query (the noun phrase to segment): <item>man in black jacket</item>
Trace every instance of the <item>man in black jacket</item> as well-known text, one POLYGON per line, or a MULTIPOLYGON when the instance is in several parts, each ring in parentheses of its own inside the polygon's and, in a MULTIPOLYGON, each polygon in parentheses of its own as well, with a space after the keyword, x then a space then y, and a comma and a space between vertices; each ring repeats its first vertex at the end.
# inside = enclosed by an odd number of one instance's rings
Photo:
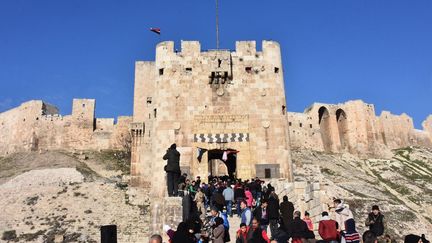
POLYGON ((288 227, 290 223, 291 223, 293 219, 294 207, 293 203, 289 201, 287 196, 285 196, 283 197, 283 201, 280 205, 280 211, 282 220, 283 228, 286 230, 284 231, 288 231, 288 227))
POLYGON ((384 232, 384 215, 380 213, 379 206, 377 205, 373 205, 371 214, 370 212, 366 221, 366 226, 369 226, 370 231, 372 231, 377 236, 382 236, 384 232))
POLYGON ((176 144, 172 144, 163 157, 164 160, 168 160, 166 167, 165 165, 165 170, 167 174, 167 182, 168 194, 170 197, 173 196, 177 196, 178 192, 178 179, 181 172, 179 163, 180 161, 180 154, 176 149, 176 144))
POLYGON ((254 212, 253 213, 254 217, 258 219, 261 223, 260 222, 260 227, 267 232, 267 228, 269 223, 268 214, 267 208, 268 204, 267 200, 263 199, 261 204, 260 207, 255 208, 254 212))
POLYGON ((268 200, 268 204, 267 208, 270 230, 272 236, 277 235, 278 228, 279 215, 280 217, 279 210, 279 201, 278 197, 273 188, 271 192, 270 193, 268 200))
POLYGON ((301 219, 301 214, 298 210, 294 212, 294 217, 293 221, 291 221, 288 227, 289 231, 288 233, 290 237, 292 237, 293 242, 297 242, 302 241, 304 242, 308 235, 309 230, 307 226, 306 222, 301 219))

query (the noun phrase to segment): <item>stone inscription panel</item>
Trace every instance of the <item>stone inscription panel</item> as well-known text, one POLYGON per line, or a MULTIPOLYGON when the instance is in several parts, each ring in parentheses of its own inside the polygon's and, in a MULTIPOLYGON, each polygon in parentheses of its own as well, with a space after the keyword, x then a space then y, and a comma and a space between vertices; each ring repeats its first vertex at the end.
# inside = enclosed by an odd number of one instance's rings
POLYGON ((203 115, 195 116, 194 121, 194 134, 213 134, 222 133, 220 134, 229 133, 235 133, 248 132, 248 121, 249 115, 241 115, 220 114, 216 115, 203 115))

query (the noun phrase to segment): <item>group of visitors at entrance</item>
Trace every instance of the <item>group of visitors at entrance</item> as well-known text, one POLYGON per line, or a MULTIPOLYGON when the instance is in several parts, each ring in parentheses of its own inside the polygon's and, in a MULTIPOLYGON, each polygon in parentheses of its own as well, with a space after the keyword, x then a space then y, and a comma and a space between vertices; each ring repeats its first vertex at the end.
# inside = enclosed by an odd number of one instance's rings
MULTIPOLYGON (((208 177, 209 184, 202 182, 200 176, 191 181, 186 174, 180 176, 179 159, 180 155, 173 143, 163 158, 169 161, 165 169, 167 173, 167 184, 169 196, 182 196, 183 222, 179 223, 176 232, 166 226, 165 231, 169 235, 171 243, 187 243, 210 242, 221 243, 225 242, 254 243, 287 242, 290 238, 292 243, 312 243, 316 242, 337 243, 374 243, 381 242, 392 243, 390 235, 385 235, 384 216, 377 205, 372 206, 372 210, 366 218, 365 225, 370 228, 361 236, 356 229, 356 223, 349 207, 340 199, 334 199, 333 204, 329 209, 334 209, 334 219, 330 219, 329 212, 322 212, 317 232, 322 240, 317 241, 314 231, 314 224, 308 212, 304 212, 303 218, 301 211, 296 211, 293 203, 289 201, 287 195, 283 197, 281 202, 272 185, 257 178, 249 180, 234 179, 227 177, 208 177), (229 218, 235 215, 240 218, 241 223, 235 235, 229 235, 229 218)), ((408 243, 430 243, 422 236, 408 235, 404 240, 408 243)))

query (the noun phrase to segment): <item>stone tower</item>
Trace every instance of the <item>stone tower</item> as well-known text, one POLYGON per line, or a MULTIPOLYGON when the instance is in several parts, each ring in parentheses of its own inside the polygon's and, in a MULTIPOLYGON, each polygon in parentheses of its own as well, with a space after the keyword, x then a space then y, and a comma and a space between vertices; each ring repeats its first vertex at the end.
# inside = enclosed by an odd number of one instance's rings
POLYGON ((161 159, 168 147, 175 142, 181 155, 181 170, 193 176, 205 178, 213 171, 214 160, 220 160, 224 151, 240 151, 228 155, 224 162, 229 175, 241 178, 251 178, 257 176, 261 178, 285 178, 292 181, 291 158, 283 74, 279 43, 272 41, 262 41, 262 51, 257 51, 255 41, 237 41, 235 51, 225 50, 215 50, 201 51, 200 43, 196 41, 181 41, 181 52, 174 51, 174 41, 158 43, 156 50, 156 60, 151 62, 137 61, 135 69, 134 108, 133 121, 131 128, 133 139, 131 168, 132 184, 136 186, 152 187, 153 196, 164 197, 166 188, 164 167, 167 162, 161 159), (199 148, 208 150, 202 157, 201 162, 197 160, 199 148))

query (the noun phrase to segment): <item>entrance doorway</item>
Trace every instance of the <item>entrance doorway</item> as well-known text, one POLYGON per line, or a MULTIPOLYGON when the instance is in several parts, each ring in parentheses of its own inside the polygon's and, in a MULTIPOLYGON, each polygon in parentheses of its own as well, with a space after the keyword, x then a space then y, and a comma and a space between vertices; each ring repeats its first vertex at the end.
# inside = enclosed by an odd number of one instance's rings
POLYGON ((234 150, 229 150, 231 149, 225 150, 216 149, 214 150, 209 150, 208 153, 209 174, 211 177, 216 176, 220 176, 223 174, 222 173, 227 175, 228 176, 233 179, 236 178, 236 165, 237 157, 236 153, 230 153, 227 151, 236 151, 234 150), (226 157, 226 161, 223 160, 223 156, 224 152, 228 152, 226 157), (224 166, 220 164, 223 162, 224 166), (222 167, 224 167, 225 165, 226 169, 222 167))

